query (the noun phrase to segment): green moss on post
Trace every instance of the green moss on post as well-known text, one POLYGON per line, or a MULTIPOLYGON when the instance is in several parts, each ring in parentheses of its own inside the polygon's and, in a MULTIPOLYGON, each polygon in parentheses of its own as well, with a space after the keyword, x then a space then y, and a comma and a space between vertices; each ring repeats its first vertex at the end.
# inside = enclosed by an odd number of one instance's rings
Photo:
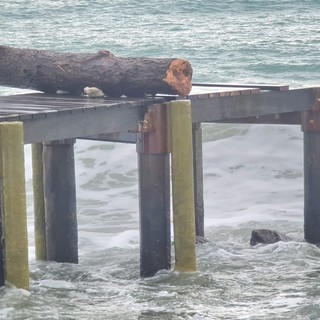
POLYGON ((175 270, 182 272, 191 272, 196 271, 196 254, 195 225, 194 202, 193 160, 192 143, 192 132, 191 103, 187 100, 171 101, 169 105, 170 128, 172 159, 172 182, 173 204, 174 237, 175 251, 175 270))
POLYGON ((3 195, 2 196, 3 202, 2 206, 3 210, 3 217, 4 255, 4 260, 5 280, 9 285, 13 285, 19 288, 29 289, 28 245, 27 228, 26 201, 25 179, 24 158, 24 147, 23 124, 20 122, 12 122, 10 123, 0 123, 1 166, 2 186, 3 195))
POLYGON ((42 143, 32 144, 32 158, 33 180, 33 187, 34 209, 34 223, 35 245, 35 252, 36 260, 40 260, 44 261, 47 260, 46 236, 45 217, 44 191, 43 186, 43 164, 42 159, 43 147, 42 143))

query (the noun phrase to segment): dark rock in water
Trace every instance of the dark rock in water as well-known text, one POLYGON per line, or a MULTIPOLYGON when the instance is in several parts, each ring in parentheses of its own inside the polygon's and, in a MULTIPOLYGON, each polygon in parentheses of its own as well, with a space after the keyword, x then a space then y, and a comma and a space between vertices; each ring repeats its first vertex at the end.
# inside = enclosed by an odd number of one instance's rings
POLYGON ((204 237, 200 236, 196 236, 196 244, 201 244, 209 242, 209 240, 204 237))
POLYGON ((250 245, 253 246, 259 243, 270 244, 275 243, 279 241, 291 241, 292 239, 285 235, 278 232, 274 230, 264 229, 258 229, 252 231, 250 242, 250 245))

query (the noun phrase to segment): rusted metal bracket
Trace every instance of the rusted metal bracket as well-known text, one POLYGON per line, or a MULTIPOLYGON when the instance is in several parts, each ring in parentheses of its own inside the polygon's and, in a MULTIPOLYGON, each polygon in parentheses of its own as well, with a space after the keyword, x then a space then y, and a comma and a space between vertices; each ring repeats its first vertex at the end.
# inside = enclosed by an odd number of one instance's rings
POLYGON ((315 96, 315 101, 313 106, 311 110, 309 111, 302 112, 302 131, 307 132, 320 132, 320 88, 314 88, 315 96))
POLYGON ((155 131, 154 124, 156 115, 155 114, 155 110, 153 109, 151 109, 145 114, 144 119, 145 120, 140 121, 138 125, 138 133, 146 133, 150 132, 155 131))
POLYGON ((145 119, 138 122, 138 126, 136 129, 127 131, 130 133, 141 133, 139 134, 155 131, 154 126, 154 111, 151 109, 150 109, 145 113, 144 118, 145 119))
POLYGON ((137 152, 140 153, 168 153, 167 138, 167 108, 166 104, 156 104, 149 107, 147 113, 145 114, 144 119, 139 123, 137 131, 137 152))

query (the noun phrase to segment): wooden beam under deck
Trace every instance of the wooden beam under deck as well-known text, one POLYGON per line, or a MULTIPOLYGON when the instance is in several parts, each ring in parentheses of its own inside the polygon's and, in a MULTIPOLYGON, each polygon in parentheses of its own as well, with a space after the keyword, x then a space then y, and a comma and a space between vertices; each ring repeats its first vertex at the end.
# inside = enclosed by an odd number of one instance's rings
POLYGON ((226 120, 217 121, 213 121, 213 123, 228 123, 249 124, 273 124, 294 125, 301 125, 302 117, 301 112, 295 112, 281 113, 266 115, 258 116, 254 116, 241 118, 226 120))
POLYGON ((200 99, 200 98, 192 100, 192 118, 193 122, 209 122, 222 121, 230 122, 234 119, 249 117, 254 117, 273 114, 278 114, 292 112, 297 112, 306 111, 312 109, 315 104, 317 97, 317 88, 306 88, 283 91, 264 91, 259 93, 234 96, 214 97, 215 98, 200 99))
POLYGON ((240 88, 238 87, 247 88, 257 88, 263 90, 270 90, 281 91, 288 90, 290 86, 286 85, 278 85, 258 84, 252 84, 226 83, 193 83, 193 87, 228 87, 233 88, 235 87, 240 88))
POLYGON ((51 96, 40 94, 29 94, 27 95, 5 96, 0 98, 0 121, 22 121, 24 125, 25 143, 35 143, 47 141, 90 136, 109 133, 120 132, 125 132, 136 129, 139 121, 143 118, 146 107, 163 100, 159 98, 123 99, 110 99, 106 98, 98 99, 90 99, 83 97, 51 96))

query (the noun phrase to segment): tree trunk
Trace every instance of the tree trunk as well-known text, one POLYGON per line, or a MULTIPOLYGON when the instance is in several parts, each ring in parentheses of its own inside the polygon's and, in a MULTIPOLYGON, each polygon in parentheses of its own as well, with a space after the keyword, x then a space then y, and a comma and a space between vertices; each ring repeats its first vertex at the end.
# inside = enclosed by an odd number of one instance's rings
POLYGON ((0 85, 13 87, 34 89, 48 93, 54 93, 58 90, 63 90, 73 94, 81 94, 85 87, 99 87, 107 96, 140 96, 159 93, 185 95, 189 94, 191 88, 192 68, 189 62, 185 60, 172 58, 122 58, 114 56, 111 52, 104 50, 94 54, 80 53, 61 53, 42 50, 13 48, 6 46, 0 46, 0 85))

